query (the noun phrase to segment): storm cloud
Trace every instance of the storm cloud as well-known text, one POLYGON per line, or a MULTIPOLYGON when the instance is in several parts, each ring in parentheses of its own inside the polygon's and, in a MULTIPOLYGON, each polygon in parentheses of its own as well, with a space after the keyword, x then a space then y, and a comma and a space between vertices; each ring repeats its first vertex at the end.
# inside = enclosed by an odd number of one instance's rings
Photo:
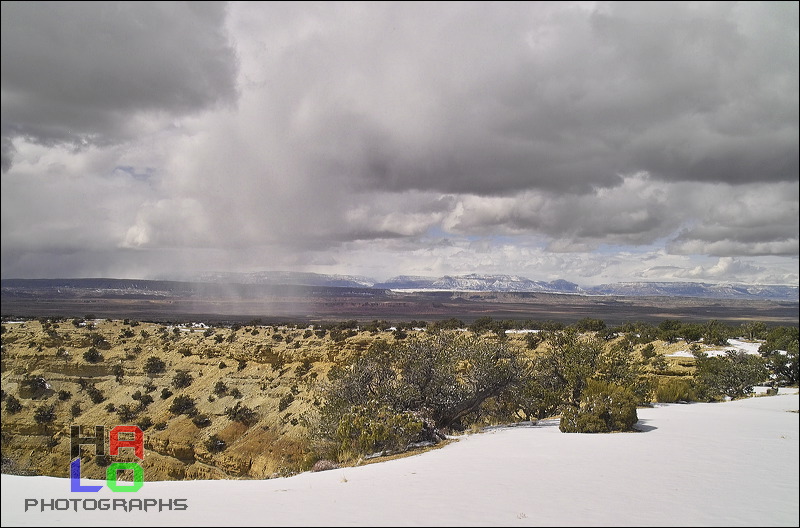
POLYGON ((154 277, 180 271, 289 269, 368 275, 383 279, 399 274, 516 273, 538 279, 566 278, 583 284, 640 278, 659 280, 705 279, 798 284, 798 6, 793 2, 693 3, 480 3, 46 3, 4 2, 2 9, 2 219, 3 277, 92 275, 154 277))
POLYGON ((182 3, 176 2, 3 2, 2 7, 2 126, 4 160, 14 158, 8 140, 17 137, 45 145, 68 144, 76 148, 92 144, 109 145, 132 139, 163 125, 167 119, 184 116, 218 103, 235 101, 236 55, 224 32, 225 5, 213 2, 182 3))

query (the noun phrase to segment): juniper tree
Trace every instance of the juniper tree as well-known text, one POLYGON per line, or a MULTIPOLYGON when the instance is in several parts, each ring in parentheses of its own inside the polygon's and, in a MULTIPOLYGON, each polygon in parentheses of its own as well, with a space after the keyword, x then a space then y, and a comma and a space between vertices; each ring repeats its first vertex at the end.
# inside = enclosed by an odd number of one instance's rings
MULTIPOLYGON (((479 338, 473 335, 456 335, 441 332, 422 338, 414 338, 390 344, 382 341, 375 342, 366 353, 347 366, 334 368, 330 373, 328 385, 323 390, 318 428, 323 436, 334 438, 346 422, 357 417, 366 424, 378 425, 369 413, 379 413, 384 422, 403 424, 402 430, 407 432, 419 430, 423 438, 431 440, 440 437, 437 428, 460 428, 468 415, 476 412, 487 399, 500 396, 522 382, 526 370, 521 353, 504 340, 479 338)), ((352 445, 372 445, 377 448, 380 442, 355 440, 352 445)), ((382 442, 386 445, 396 445, 397 438, 388 437, 382 442)))
POLYGON ((740 350, 728 350, 724 356, 716 357, 710 357, 702 352, 695 353, 696 369, 696 377, 702 394, 711 399, 723 395, 733 398, 743 397, 752 392, 753 386, 766 381, 768 373, 764 359, 756 355, 746 353, 740 350))
POLYGON ((800 372, 798 365, 800 342, 798 327, 776 327, 768 332, 765 342, 760 346, 759 351, 761 355, 766 361, 767 367, 777 383, 796 386, 799 380, 800 372))
POLYGON ((603 347, 602 342, 592 335, 583 335, 573 328, 568 328, 562 331, 548 332, 544 338, 546 345, 543 351, 533 359, 533 371, 543 399, 557 407, 563 404, 577 406, 586 387, 588 379, 596 374, 603 347))

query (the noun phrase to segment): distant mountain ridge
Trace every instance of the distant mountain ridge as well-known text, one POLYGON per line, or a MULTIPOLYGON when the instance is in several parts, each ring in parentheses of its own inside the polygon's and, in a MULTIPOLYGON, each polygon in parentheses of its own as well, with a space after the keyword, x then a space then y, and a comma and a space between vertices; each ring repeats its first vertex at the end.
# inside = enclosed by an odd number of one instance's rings
POLYGON ((470 274, 461 276, 444 276, 439 278, 398 276, 373 286, 388 289, 401 289, 461 291, 531 292, 582 293, 581 288, 576 284, 564 280, 560 280, 548 282, 532 280, 524 277, 513 275, 489 275, 470 274))
POLYGON ((582 286, 566 280, 539 281, 516 275, 493 274, 470 274, 454 276, 449 275, 438 277, 400 275, 381 282, 362 276, 320 274, 316 273, 283 271, 268 271, 248 273, 210 272, 192 277, 191 281, 221 283, 258 284, 280 285, 287 284, 309 286, 373 288, 397 290, 501 292, 533 292, 590 295, 695 297, 703 298, 780 300, 798 302, 798 286, 776 285, 752 285, 729 283, 719 283, 644 281, 623 282, 590 286, 582 286))
POLYGON ((798 287, 781 285, 754 285, 723 283, 666 282, 624 282, 622 283, 607 284, 586 288, 587 294, 596 294, 626 296, 674 296, 731 299, 754 299, 798 301, 798 287))
POLYGON ((149 295, 171 291, 199 292, 209 287, 219 288, 228 285, 251 286, 251 295, 257 295, 261 288, 277 288, 288 286, 374 290, 481 292, 531 292, 593 296, 672 297, 687 297, 713 299, 742 299, 798 302, 798 287, 783 285, 752 285, 724 283, 666 282, 624 282, 591 286, 582 286, 565 280, 539 281, 515 275, 470 274, 457 276, 430 277, 401 275, 379 283, 369 277, 282 271, 249 273, 209 272, 200 275, 175 277, 159 280, 97 278, 93 279, 2 279, 4 295, 18 294, 18 288, 93 288, 117 291, 128 296, 137 292, 149 295))

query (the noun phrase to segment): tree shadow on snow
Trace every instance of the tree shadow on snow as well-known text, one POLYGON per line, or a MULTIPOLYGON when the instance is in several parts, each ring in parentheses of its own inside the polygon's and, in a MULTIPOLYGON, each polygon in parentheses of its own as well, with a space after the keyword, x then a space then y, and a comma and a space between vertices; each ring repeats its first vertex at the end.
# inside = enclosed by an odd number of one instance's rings
POLYGON ((640 419, 637 423, 633 425, 634 431, 641 432, 649 432, 657 429, 657 427, 645 424, 649 421, 645 419, 640 419))

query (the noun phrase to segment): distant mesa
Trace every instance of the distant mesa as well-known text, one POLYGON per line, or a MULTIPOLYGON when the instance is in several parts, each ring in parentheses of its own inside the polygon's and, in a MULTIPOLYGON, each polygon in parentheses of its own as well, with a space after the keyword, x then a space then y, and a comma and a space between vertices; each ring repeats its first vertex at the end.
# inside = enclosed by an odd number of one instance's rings
POLYGON ((209 272, 191 276, 173 276, 160 281, 117 279, 2 279, 3 295, 11 294, 13 289, 26 288, 48 289, 93 287, 127 294, 145 291, 152 295, 158 292, 191 291, 224 285, 258 285, 264 287, 302 286, 308 287, 419 291, 490 292, 518 292, 605 296, 690 297, 712 299, 741 299, 798 302, 798 287, 785 285, 753 285, 722 283, 676 282, 623 282, 591 286, 582 286, 565 280, 539 281, 515 275, 470 274, 454 276, 431 277, 400 275, 380 283, 368 277, 283 271, 266 271, 253 273, 209 272))

